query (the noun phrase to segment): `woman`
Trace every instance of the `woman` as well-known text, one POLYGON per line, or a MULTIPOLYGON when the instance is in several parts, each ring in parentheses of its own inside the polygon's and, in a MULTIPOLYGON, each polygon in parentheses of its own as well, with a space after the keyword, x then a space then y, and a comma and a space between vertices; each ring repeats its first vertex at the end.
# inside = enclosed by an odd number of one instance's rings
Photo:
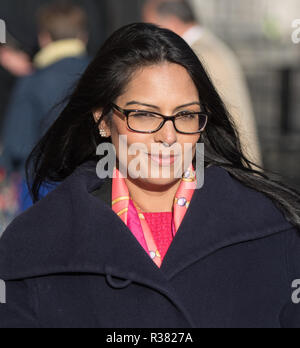
POLYGON ((28 161, 28 179, 36 204, 12 223, 5 232, 0 244, 0 277, 6 284, 6 304, 0 306, 0 327, 170 327, 300 327, 299 310, 295 280, 300 279, 299 194, 266 176, 260 169, 256 170, 242 153, 239 138, 221 100, 197 57, 184 41, 174 33, 148 24, 132 24, 117 31, 104 45, 81 79, 68 104, 58 119, 34 150, 28 161), (100 179, 105 169, 104 143, 112 142, 116 150, 117 158, 113 179, 100 179), (204 186, 195 175, 197 164, 196 149, 204 142, 205 148, 204 186), (62 182, 57 188, 39 201, 39 187, 48 182, 62 182), (157 175, 149 175, 149 164, 157 175), (168 176, 163 174, 166 168, 170 170, 168 176), (164 148, 170 151, 168 157, 164 153, 164 148), (131 150, 137 144, 140 151, 131 150))

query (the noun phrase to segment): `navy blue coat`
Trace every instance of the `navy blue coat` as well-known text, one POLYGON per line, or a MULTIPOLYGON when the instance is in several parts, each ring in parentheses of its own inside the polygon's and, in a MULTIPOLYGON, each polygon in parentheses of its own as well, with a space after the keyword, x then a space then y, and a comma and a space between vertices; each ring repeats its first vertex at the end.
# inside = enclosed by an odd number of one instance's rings
POLYGON ((270 200, 263 195, 246 187, 234 179, 223 168, 213 167, 206 169, 204 187, 195 193, 190 208, 159 270, 129 230, 109 206, 109 186, 96 177, 95 162, 88 162, 79 168, 57 188, 29 210, 15 219, 5 232, 0 242, 0 276, 6 283, 7 299, 5 304, 0 305, 0 327, 48 327, 163 328, 193 328, 197 327, 228 328, 265 328, 300 327, 300 306, 292 301, 293 281, 300 278, 300 244, 299 231, 292 227, 270 200))

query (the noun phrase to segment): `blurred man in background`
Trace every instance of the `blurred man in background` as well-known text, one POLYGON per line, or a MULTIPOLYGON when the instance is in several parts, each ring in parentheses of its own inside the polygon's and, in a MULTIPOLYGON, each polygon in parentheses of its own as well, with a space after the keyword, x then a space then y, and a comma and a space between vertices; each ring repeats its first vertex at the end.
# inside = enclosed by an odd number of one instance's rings
POLYGON ((143 18, 145 22, 153 23, 171 30, 183 37, 194 50, 204 65, 211 77, 217 90, 225 103, 235 122, 239 130, 244 151, 248 158, 257 164, 262 165, 262 160, 257 131, 256 123, 248 89, 242 69, 237 59, 232 51, 212 33, 198 23, 192 8, 187 0, 146 0, 143 12, 143 18))
MULTIPOLYGON (((4 168, 7 177, 20 175, 22 184, 18 185, 18 199, 19 211, 23 211, 30 207, 32 203, 25 180, 25 162, 33 148, 55 120, 65 104, 64 100, 71 92, 76 82, 89 63, 86 50, 88 40, 87 17, 82 8, 67 2, 60 1, 49 4, 39 10, 37 15, 38 35, 40 50, 33 59, 33 65, 35 72, 25 77, 20 78, 17 82, 4 118, 4 125, 2 130, 3 150, 0 160, 0 167, 4 168)), ((53 187, 46 187, 41 188, 41 196, 46 195, 53 187)))
MULTIPOLYGON (((3 121, 3 116, 5 112, 7 104, 14 86, 16 79, 31 74, 33 69, 31 60, 29 55, 24 48, 10 33, 6 32, 6 43, 1 45, 0 46, 0 131, 2 131, 3 121)), ((4 168, 0 168, 0 236, 6 226, 14 217, 19 208, 19 195, 20 175, 12 175, 8 177, 4 168)), ((3 150, 1 138, 0 141, 0 156, 3 150)))
POLYGON ((87 19, 85 12, 79 7, 66 3, 54 3, 41 8, 38 14, 38 25, 40 50, 34 59, 35 73, 20 79, 17 83, 5 116, 2 139, 3 139, 3 152, 0 164, 9 172, 24 172, 25 161, 33 148, 58 115, 61 108, 53 108, 59 103, 70 93, 72 87, 88 64, 86 53, 86 45, 88 40, 87 19))
MULTIPOLYGON (((5 112, 13 88, 17 77, 24 76, 32 71, 26 67, 31 65, 32 59, 39 50, 37 27, 35 19, 37 12, 41 7, 53 2, 53 0, 34 0, 26 1, 26 6, 24 6, 24 0, 0 0, 0 19, 6 23, 6 28, 7 44, 3 45, 0 44, 0 132, 2 127, 5 112)), ((92 57, 98 50, 106 35, 107 2, 112 0, 68 0, 72 4, 79 6, 87 13, 88 17, 89 40, 87 50, 92 57)), ((0 135, 0 147, 2 144, 1 133, 0 135)), ((62 3, 66 0, 56 0, 62 3)))
POLYGON ((32 65, 30 57, 22 48, 20 44, 8 33, 6 33, 7 39, 7 43, 3 44, 0 44, 0 130, 2 129, 3 121, 3 116, 12 90, 14 86, 15 80, 17 78, 29 75, 32 71, 32 65))

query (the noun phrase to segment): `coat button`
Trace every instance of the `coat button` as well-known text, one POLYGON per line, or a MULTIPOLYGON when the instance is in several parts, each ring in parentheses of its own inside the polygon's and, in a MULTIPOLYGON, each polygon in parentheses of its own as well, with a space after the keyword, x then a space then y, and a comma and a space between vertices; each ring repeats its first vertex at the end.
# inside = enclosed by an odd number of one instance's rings
POLYGON ((106 278, 108 285, 116 289, 123 289, 128 287, 132 282, 131 280, 127 279, 122 279, 114 276, 113 277, 111 273, 116 273, 112 271, 111 267, 107 266, 105 268, 106 278))
POLYGON ((106 279, 108 283, 112 288, 119 289, 123 289, 128 287, 132 282, 131 280, 117 280, 109 274, 107 274, 106 277, 106 279))

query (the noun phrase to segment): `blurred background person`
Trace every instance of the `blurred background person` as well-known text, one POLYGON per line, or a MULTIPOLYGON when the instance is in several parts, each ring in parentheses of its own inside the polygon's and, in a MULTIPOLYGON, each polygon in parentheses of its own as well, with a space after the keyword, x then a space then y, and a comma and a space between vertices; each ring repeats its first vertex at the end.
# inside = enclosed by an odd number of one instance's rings
MULTIPOLYGON (((6 44, 0 45, 0 236, 5 227, 16 215, 30 206, 32 202, 27 193, 27 188, 21 180, 21 176, 20 172, 12 173, 14 165, 10 169, 4 166, 5 161, 3 155, 3 142, 9 127, 3 130, 4 124, 8 123, 7 119, 10 113, 8 106, 15 97, 19 85, 22 84, 20 78, 32 74, 36 69, 43 70, 34 65, 34 58, 41 49, 38 38, 40 35, 36 19, 38 12, 40 8, 53 3, 53 0, 33 0, 27 1, 24 7, 24 0, 0 0, 0 18, 6 23, 6 44), (22 189, 20 193, 20 186, 22 189)), ((105 38, 107 25, 106 20, 107 16, 106 1, 90 0, 69 0, 69 3, 79 7, 87 14, 88 19, 86 23, 89 35, 88 39, 87 50, 89 56, 93 56, 98 50, 105 38)), ((57 0, 56 3, 65 3, 65 0, 57 0)), ((46 194, 48 189, 43 188, 42 193, 46 194)), ((65 96, 61 95, 60 101, 65 96)), ((57 86, 61 83, 57 80, 57 86)), ((55 117, 54 111, 51 117, 55 117)), ((60 85, 57 90, 61 90, 60 85)), ((19 168, 20 163, 16 163, 19 168)), ((25 95, 21 102, 23 103, 25 95)), ((46 123, 43 128, 47 127, 46 123)), ((49 104, 49 111, 51 107, 49 104)))
MULTIPOLYGON (((5 116, 3 131, 3 152, 1 158, 1 164, 9 174, 17 172, 24 176, 25 162, 34 146, 55 120, 64 104, 59 102, 68 95, 88 63, 86 45, 88 41, 87 16, 81 8, 68 2, 55 2, 44 6, 38 11, 37 20, 38 26, 40 50, 34 58, 33 63, 36 71, 31 75, 18 80, 5 116)), ((27 208, 27 189, 23 179, 23 185, 21 205, 23 210, 27 208)))
POLYGON ((244 152, 250 160, 259 165, 262 165, 262 158, 257 131, 256 122, 248 89, 242 68, 236 56, 227 45, 216 37, 211 31, 204 27, 197 21, 196 16, 189 2, 185 0, 146 0, 143 10, 143 21, 153 23, 171 30, 184 38, 194 50, 204 64, 217 90, 223 99, 237 126, 240 134, 244 152))
MULTIPOLYGON (((25 51, 32 57, 36 54, 39 49, 38 32, 36 22, 36 15, 38 10, 44 6, 53 3, 53 0, 26 0, 26 6, 24 6, 24 0, 0 0, 0 18, 6 22, 7 30, 20 44, 25 51)), ((84 10, 88 18, 89 41, 88 44, 87 49, 90 55, 94 55, 107 35, 106 34, 107 19, 106 14, 106 1, 98 0, 69 0, 69 3, 78 6, 84 10)), ((55 0, 58 2, 62 3, 66 0, 55 0)))
MULTIPOLYGON (((0 0, 0 18, 5 21, 7 29, 7 43, 0 46, 0 130, 3 123, 5 111, 13 88, 18 77, 28 75, 32 70, 32 60, 40 49, 38 28, 36 21, 37 12, 42 7, 53 2, 53 0, 28 0, 25 7, 23 0, 0 0)), ((97 52, 106 35, 106 29, 107 25, 106 20, 106 5, 105 1, 89 0, 69 0, 69 3, 78 6, 84 10, 88 17, 87 23, 89 35, 87 47, 88 55, 93 56, 97 52)), ((57 0, 57 3, 64 3, 66 0, 57 0)), ((0 133, 0 147, 2 147, 1 131, 0 133)))
POLYGON ((23 50, 22 46, 8 33, 6 33, 7 39, 6 44, 0 44, 0 130, 2 129, 3 121, 3 117, 11 92, 13 88, 14 84, 16 78, 21 77, 28 75, 32 72, 32 63, 29 54, 23 50))
POLYGON ((39 41, 41 49, 34 58, 33 64, 36 70, 33 74, 18 80, 5 116, 5 121, 3 131, 3 148, 2 163, 9 173, 23 171, 26 159, 35 144, 54 120, 58 110, 52 110, 68 93, 87 65, 86 46, 88 38, 87 25, 87 19, 83 9, 67 3, 53 3, 41 9, 38 14, 39 41))
MULTIPOLYGON (((1 45, 0 46, 0 134, 2 130, 4 114, 6 108, 12 91, 14 87, 15 81, 18 78, 26 76, 32 73, 33 68, 30 56, 23 48, 21 44, 6 31, 6 43, 1 45)), ((19 197, 20 175, 12 175, 8 176, 5 169, 0 167, 0 234, 8 223, 12 220, 19 209, 19 197)), ((0 156, 3 150, 1 142, 0 143, 0 156)))
MULTIPOLYGON (((40 49, 38 39, 38 30, 35 19, 37 12, 41 7, 51 3, 54 0, 32 0, 26 1, 26 6, 24 6, 24 0, 0 0, 0 18, 5 21, 7 29, 7 45, 0 45, 0 130, 2 125, 6 108, 17 77, 29 74, 28 64, 30 66, 33 58, 40 49)), ((106 1, 90 0, 68 0, 73 4, 79 6, 84 9, 88 17, 88 23, 89 39, 87 49, 90 56, 94 56, 107 35, 106 30, 107 25, 106 20, 107 7, 106 1)), ((3 142, 0 136, 0 147, 3 142)))

